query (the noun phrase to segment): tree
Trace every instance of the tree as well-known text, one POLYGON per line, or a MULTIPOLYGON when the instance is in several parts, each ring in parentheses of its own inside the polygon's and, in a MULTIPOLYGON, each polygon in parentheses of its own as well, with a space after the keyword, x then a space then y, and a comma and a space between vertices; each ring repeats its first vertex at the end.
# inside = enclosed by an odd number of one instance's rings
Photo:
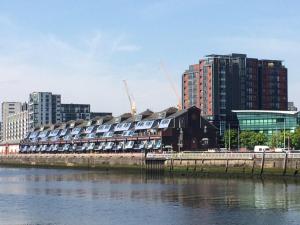
POLYGON ((276 132, 275 134, 274 132, 270 138, 269 142, 269 146, 272 148, 276 148, 281 146, 282 139, 281 138, 282 135, 281 132, 276 132))
POLYGON ((266 145, 268 142, 268 138, 266 134, 262 133, 256 133, 254 136, 254 141, 255 145, 266 145))
MULTIPOLYGON (((279 148, 288 147, 288 144, 289 140, 293 139, 294 134, 291 133, 287 131, 283 132, 283 131, 281 132, 277 132, 272 134, 269 141, 269 146, 273 148, 279 148)), ((293 145, 293 141, 291 142, 290 140, 290 147, 294 146, 293 145)), ((297 139, 296 137, 294 141, 296 142, 296 138, 297 139)), ((299 134, 300 136, 300 131, 299 134)))
POLYGON ((240 144, 241 146, 246 148, 249 149, 253 149, 255 144, 254 145, 253 137, 255 134, 255 132, 249 131, 242 131, 240 134, 240 144))
POLYGON ((225 144, 225 147, 228 148, 229 148, 229 135, 230 137, 230 148, 233 149, 237 148, 238 142, 238 135, 237 130, 233 129, 229 129, 224 132, 223 140, 225 144))
POLYGON ((296 149, 300 149, 300 127, 298 127, 295 131, 295 132, 290 135, 291 145, 293 147, 296 149))
POLYGON ((268 141, 268 140, 267 136, 263 133, 259 133, 251 131, 242 131, 240 135, 240 140, 241 146, 246 148, 250 150, 253 150, 255 145, 266 145, 268 141))

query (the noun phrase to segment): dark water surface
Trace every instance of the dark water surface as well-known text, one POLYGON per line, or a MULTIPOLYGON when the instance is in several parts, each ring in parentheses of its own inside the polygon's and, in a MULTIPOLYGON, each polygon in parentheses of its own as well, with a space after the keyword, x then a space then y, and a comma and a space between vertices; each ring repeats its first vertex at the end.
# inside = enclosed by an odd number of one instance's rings
POLYGON ((150 225, 155 224, 185 225, 194 224, 259 224, 270 225, 300 224, 300 182, 295 181, 271 180, 266 180, 207 178, 162 178, 156 179, 138 175, 112 174, 96 171, 41 169, 28 169, 0 168, 0 224, 20 225, 53 224, 88 225, 99 224, 103 225, 118 224, 150 225))

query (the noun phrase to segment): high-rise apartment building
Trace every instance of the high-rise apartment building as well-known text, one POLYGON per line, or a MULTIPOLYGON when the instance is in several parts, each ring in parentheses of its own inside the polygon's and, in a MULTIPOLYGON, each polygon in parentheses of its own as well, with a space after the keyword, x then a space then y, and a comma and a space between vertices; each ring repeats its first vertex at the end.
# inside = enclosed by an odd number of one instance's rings
POLYGON ((194 105, 200 108, 202 115, 219 127, 222 134, 226 127, 231 126, 233 127, 237 125, 237 121, 232 110, 256 110, 260 109, 269 110, 287 110, 287 69, 283 66, 281 61, 275 60, 260 60, 253 58, 249 58, 244 54, 232 54, 228 55, 208 55, 205 59, 201 59, 198 64, 192 65, 189 68, 182 76, 182 99, 183 107, 187 108, 194 105))
POLYGON ((61 117, 61 95, 52 95, 52 123, 62 122, 61 117))
POLYGON ((260 78, 259 76, 260 82, 259 80, 260 90, 259 94, 260 96, 260 108, 267 110, 288 110, 287 82, 287 69, 283 66, 281 61, 275 60, 259 60, 259 70, 260 78))
POLYGON ((60 112, 61 102, 61 96, 59 95, 54 95, 50 92, 34 92, 30 94, 28 107, 29 119, 29 125, 30 129, 33 129, 42 125, 52 124, 56 123, 61 122, 60 112))

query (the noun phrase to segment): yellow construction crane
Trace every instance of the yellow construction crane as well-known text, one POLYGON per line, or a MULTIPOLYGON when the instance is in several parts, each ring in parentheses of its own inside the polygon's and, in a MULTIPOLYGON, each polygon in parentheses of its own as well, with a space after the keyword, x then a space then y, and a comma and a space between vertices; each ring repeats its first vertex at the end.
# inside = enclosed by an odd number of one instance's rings
POLYGON ((171 87, 175 94, 177 98, 177 108, 180 110, 182 110, 181 98, 180 97, 179 92, 170 76, 163 63, 162 61, 160 64, 161 68, 165 75, 165 76, 169 82, 171 86, 171 87))
POLYGON ((136 106, 133 96, 131 96, 129 90, 128 85, 126 80, 123 80, 124 85, 125 87, 126 93, 128 97, 130 104, 131 109, 131 113, 133 116, 136 115, 136 106))

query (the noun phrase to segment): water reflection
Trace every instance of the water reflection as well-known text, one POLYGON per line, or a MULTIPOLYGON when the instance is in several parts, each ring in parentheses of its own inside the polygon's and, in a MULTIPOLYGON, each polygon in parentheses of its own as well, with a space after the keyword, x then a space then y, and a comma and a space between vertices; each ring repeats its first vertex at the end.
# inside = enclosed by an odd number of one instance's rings
POLYGON ((206 178, 165 178, 154 179, 140 175, 110 174, 104 172, 94 171, 68 170, 23 169, 0 168, 0 224, 24 224, 46 224, 50 222, 56 224, 123 224, 124 217, 134 224, 141 224, 150 219, 152 224, 218 224, 218 221, 230 221, 230 224, 251 224, 252 219, 257 217, 262 219, 255 224, 263 224, 267 221, 276 224, 293 224, 300 219, 299 213, 300 205, 300 190, 298 181, 267 180, 206 178), (157 218, 152 218, 154 213, 157 218), (240 216, 244 216, 242 221, 240 216))

